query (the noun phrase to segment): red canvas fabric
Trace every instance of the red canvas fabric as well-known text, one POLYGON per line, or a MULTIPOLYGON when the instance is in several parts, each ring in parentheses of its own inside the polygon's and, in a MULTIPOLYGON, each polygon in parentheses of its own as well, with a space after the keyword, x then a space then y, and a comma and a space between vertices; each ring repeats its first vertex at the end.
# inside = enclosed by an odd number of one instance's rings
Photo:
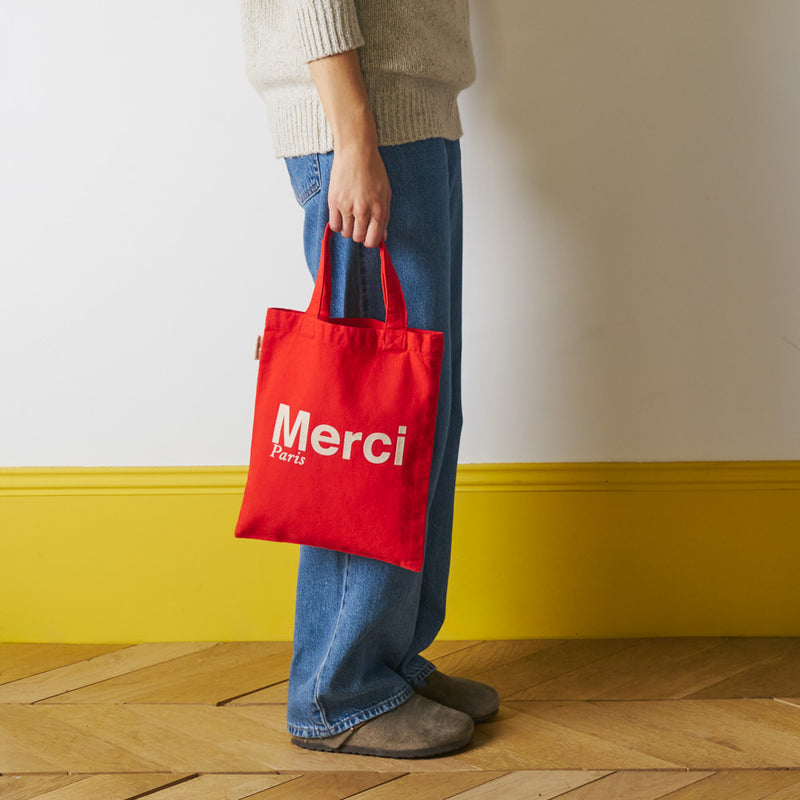
POLYGON ((428 493, 443 344, 443 333, 408 328, 404 295, 384 242, 381 246, 381 270, 386 322, 368 319, 330 319, 330 229, 326 229, 314 292, 307 312, 269 308, 262 340, 248 478, 235 533, 237 537, 306 544, 378 559, 418 572, 422 567, 428 493))

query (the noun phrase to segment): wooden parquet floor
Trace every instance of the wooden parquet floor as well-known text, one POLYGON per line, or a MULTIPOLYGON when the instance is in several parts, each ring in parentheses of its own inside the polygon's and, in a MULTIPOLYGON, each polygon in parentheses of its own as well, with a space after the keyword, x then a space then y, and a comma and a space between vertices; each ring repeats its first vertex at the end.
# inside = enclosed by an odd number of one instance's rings
POLYGON ((119 645, 0 644, 0 799, 5 800, 195 800, 344 800, 495 800, 563 798, 567 800, 800 800, 800 639, 691 639, 557 640, 438 642, 427 653, 443 671, 493 683, 504 700, 497 721, 478 726, 473 746, 451 757, 413 761, 315 753, 292 746, 284 729, 289 643, 190 643, 119 645))

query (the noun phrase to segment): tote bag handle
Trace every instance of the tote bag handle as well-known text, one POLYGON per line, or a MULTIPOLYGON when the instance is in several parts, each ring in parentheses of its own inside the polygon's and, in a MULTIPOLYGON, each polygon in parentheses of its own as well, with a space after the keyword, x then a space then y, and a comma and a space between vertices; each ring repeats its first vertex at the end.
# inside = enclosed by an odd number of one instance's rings
MULTIPOLYGON (((380 249, 382 289, 386 313, 383 334, 383 349, 405 349, 408 324, 407 311, 402 288, 388 252, 385 242, 381 240, 380 249)), ((326 225, 322 243, 319 268, 312 297, 306 313, 315 316, 319 321, 330 322, 331 285, 330 226, 326 225)))

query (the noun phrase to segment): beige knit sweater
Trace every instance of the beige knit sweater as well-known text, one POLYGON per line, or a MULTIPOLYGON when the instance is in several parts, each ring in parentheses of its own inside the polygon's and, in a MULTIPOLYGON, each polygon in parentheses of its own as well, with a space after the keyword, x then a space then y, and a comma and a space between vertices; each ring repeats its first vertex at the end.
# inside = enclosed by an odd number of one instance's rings
POLYGON ((248 78, 267 104, 275 156, 284 157, 333 150, 332 135, 306 64, 312 60, 357 48, 381 146, 437 137, 456 139, 462 134, 456 96, 474 80, 474 65, 470 41, 467 0, 240 0, 248 78))

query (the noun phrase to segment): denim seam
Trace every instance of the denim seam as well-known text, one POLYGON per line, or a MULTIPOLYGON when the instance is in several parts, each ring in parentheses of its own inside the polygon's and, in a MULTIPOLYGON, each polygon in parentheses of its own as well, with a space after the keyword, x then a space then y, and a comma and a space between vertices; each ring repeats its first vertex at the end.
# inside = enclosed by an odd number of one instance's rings
POLYGON ((345 567, 342 582, 342 592, 340 604, 334 629, 329 642, 327 651, 318 671, 314 689, 314 703, 319 713, 321 719, 326 729, 330 730, 331 728, 324 710, 320 701, 319 689, 322 679, 322 675, 330 657, 343 615, 343 611, 347 594, 347 584, 351 560, 349 555, 345 553, 345 567))
POLYGON ((291 735, 303 738, 325 738, 342 733, 362 723, 395 709, 411 698, 414 689, 408 685, 387 699, 369 708, 348 717, 332 726, 328 726, 324 729, 312 726, 300 726, 289 724, 287 726, 288 731, 291 735))
POLYGON ((311 162, 311 168, 309 171, 307 187, 300 193, 295 192, 297 201, 303 207, 308 201, 322 190, 321 184, 319 158, 319 154, 314 154, 310 156, 311 162))

